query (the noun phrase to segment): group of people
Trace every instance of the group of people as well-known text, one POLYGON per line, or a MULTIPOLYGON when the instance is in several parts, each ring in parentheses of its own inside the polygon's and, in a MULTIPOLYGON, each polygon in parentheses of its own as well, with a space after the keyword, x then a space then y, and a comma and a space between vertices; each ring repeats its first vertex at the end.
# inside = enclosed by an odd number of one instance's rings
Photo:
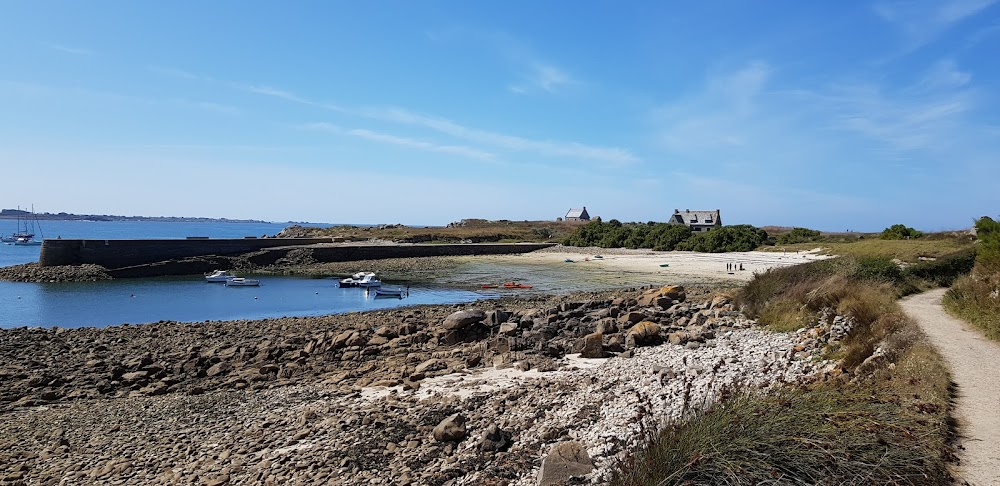
POLYGON ((736 264, 738 263, 730 262, 732 263, 727 263, 727 272, 741 271, 745 271, 742 263, 736 264))

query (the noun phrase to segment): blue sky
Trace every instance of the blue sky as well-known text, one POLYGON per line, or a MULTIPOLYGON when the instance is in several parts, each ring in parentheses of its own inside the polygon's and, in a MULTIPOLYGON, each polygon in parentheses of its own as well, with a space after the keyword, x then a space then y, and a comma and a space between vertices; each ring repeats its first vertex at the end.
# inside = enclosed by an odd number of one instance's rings
POLYGON ((1000 213, 1000 4, 997 0, 865 1, 861 2, 600 2, 596 1, 136 2, 5 2, 0 9, 0 208, 33 204, 38 211, 139 215, 173 215, 369 223, 444 224, 464 218, 551 220, 582 204, 594 215, 626 221, 665 221, 674 209, 721 209, 726 224, 805 226, 825 230, 878 230, 898 222, 929 231, 969 227, 974 217, 1000 213))

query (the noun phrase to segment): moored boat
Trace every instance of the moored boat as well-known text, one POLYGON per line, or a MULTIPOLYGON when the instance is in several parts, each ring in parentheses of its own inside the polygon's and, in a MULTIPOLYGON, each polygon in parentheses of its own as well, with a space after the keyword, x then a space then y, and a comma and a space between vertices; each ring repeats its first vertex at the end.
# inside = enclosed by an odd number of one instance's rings
MULTIPOLYGON (((341 287, 348 287, 371 286, 370 284, 375 277, 375 273, 371 272, 360 272, 352 275, 351 277, 340 280, 338 285, 341 287), (367 285, 362 285, 363 282, 367 285)), ((376 278, 375 282, 379 282, 376 278)))
POLYGON ((378 288, 374 290, 374 297, 390 297, 403 298, 405 290, 401 289, 396 289, 378 288))
POLYGON ((225 282, 230 279, 237 277, 231 274, 224 270, 216 270, 211 273, 205 275, 206 282, 225 282))
POLYGON ((225 281, 224 285, 228 287, 229 286, 260 286, 260 280, 240 277, 234 277, 225 281))

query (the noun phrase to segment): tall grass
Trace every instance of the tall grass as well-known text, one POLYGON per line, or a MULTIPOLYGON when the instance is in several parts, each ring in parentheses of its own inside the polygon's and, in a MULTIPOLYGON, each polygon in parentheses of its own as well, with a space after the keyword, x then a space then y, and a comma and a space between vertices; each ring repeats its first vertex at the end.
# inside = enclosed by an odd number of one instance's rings
POLYGON ((994 340, 1000 340, 1000 284, 995 283, 994 279, 971 275, 959 279, 944 296, 944 305, 950 312, 980 328, 987 337, 994 340))
POLYGON ((972 274, 958 280, 945 296, 945 306, 953 313, 982 329, 985 335, 991 339, 1000 340, 1000 222, 987 217, 982 217, 975 223, 978 234, 976 257, 972 274))
POLYGON ((758 275, 739 292, 737 299, 746 313, 779 329, 789 329, 816 317, 818 310, 831 308, 854 319, 856 325, 831 356, 841 358, 842 374, 808 386, 778 388, 766 393, 739 393, 724 399, 694 419, 649 432, 647 446, 622 462, 613 483, 617 485, 732 484, 944 484, 949 481, 948 466, 953 425, 948 414, 952 394, 947 370, 914 323, 904 315, 896 302, 897 296, 916 289, 911 277, 887 259, 840 258, 767 271, 758 275))

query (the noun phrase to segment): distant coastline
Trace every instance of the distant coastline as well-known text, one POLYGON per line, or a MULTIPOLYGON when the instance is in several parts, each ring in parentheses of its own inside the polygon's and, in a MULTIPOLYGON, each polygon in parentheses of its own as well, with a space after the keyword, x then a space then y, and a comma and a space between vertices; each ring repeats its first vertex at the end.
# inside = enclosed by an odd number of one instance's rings
POLYGON ((58 213, 33 213, 29 211, 13 209, 1 209, 0 214, 0 220, 13 220, 21 217, 30 216, 38 220, 45 221, 61 220, 70 221, 95 221, 106 222, 129 221, 154 222, 200 222, 223 223, 257 223, 298 224, 316 224, 299 222, 277 222, 249 219, 239 219, 195 217, 149 216, 131 216, 109 215, 75 214, 62 212, 58 213))

